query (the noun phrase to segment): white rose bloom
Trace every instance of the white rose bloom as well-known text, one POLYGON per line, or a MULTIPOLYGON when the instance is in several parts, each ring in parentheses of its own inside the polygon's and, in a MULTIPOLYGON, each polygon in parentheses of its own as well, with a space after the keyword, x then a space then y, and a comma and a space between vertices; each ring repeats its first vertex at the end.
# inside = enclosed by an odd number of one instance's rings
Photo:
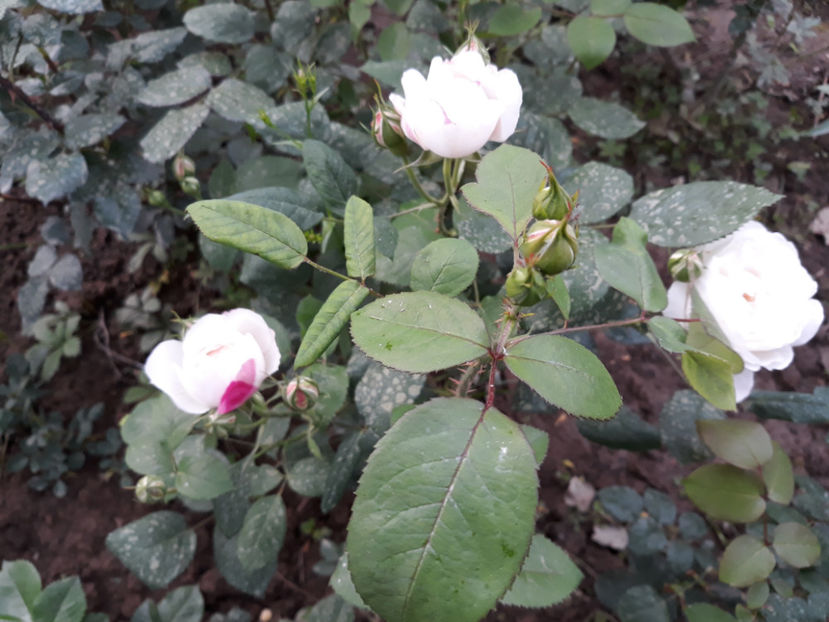
POLYGON ((446 158, 459 158, 471 155, 491 140, 502 142, 511 136, 516 127, 522 102, 522 91, 516 74, 508 69, 499 70, 495 65, 485 63, 480 53, 463 49, 448 61, 437 57, 432 59, 427 79, 416 69, 405 70, 401 79, 404 95, 392 94, 389 99, 401 117, 401 126, 406 136, 424 149, 446 158))
MULTIPOLYGON (((803 345, 815 335, 823 321, 824 313, 821 303, 812 298, 817 291, 817 284, 801 264, 795 246, 780 233, 773 233, 757 222, 748 222, 731 235, 699 248, 704 268, 700 277, 693 282, 693 286, 718 323, 730 346, 744 360, 744 371, 734 377, 737 402, 745 399, 752 390, 754 373, 760 369, 778 370, 787 367, 793 361, 793 346, 803 345)), ((691 283, 673 282, 668 291, 668 305, 662 314, 674 318, 691 318, 691 283)))
POLYGON ((247 309, 238 308, 221 314, 207 314, 196 321, 185 333, 182 340, 167 340, 157 345, 148 357, 144 369, 151 383, 169 396, 180 410, 193 414, 200 414, 215 408, 219 414, 224 414, 237 408, 254 394, 265 377, 275 372, 279 366, 280 354, 275 341, 275 335, 260 315, 247 309))

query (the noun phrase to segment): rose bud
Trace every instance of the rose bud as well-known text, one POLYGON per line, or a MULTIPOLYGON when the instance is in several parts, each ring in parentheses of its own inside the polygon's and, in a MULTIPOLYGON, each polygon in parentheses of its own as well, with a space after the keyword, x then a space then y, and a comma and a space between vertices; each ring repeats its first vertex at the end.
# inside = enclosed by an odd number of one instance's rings
POLYGON ((174 159, 172 165, 173 172, 176 179, 180 181, 184 179, 185 177, 194 175, 196 171, 195 163, 191 158, 183 154, 179 154, 174 159))
POLYGON ((148 358, 144 369, 151 383, 168 395, 180 410, 193 414, 201 414, 216 408, 216 415, 223 415, 236 409, 254 395, 264 378, 277 370, 280 360, 280 353, 276 344, 274 332, 260 315, 247 309, 239 308, 220 314, 208 314, 198 319, 185 333, 182 340, 167 340, 157 345, 148 358))
POLYGON ((135 489, 136 498, 142 503, 150 504, 161 501, 167 493, 167 488, 164 482, 160 477, 153 475, 144 475, 137 483, 135 489))
POLYGON ((578 234, 570 224, 562 220, 542 220, 533 224, 527 232, 524 242, 519 249, 527 264, 533 266, 546 275, 551 276, 558 274, 570 268, 574 264, 578 248, 577 241, 578 234))
POLYGON ((513 270, 506 279, 505 288, 506 295, 518 306, 530 306, 536 304, 547 295, 544 279, 542 275, 531 267, 513 268, 513 270))
POLYGON ((380 147, 389 149, 393 153, 401 157, 407 155, 409 149, 404 135, 400 125, 400 116, 394 110, 386 104, 381 103, 374 113, 371 127, 372 135, 375 141, 380 147))
POLYGON ((681 249, 673 253, 668 260, 668 269, 673 278, 678 281, 687 283, 700 277, 702 273, 703 267, 701 256, 695 249, 681 249))
POLYGON ((286 404, 297 411, 305 411, 313 407, 319 398, 319 386, 310 378, 301 376, 291 380, 285 387, 283 393, 286 404))

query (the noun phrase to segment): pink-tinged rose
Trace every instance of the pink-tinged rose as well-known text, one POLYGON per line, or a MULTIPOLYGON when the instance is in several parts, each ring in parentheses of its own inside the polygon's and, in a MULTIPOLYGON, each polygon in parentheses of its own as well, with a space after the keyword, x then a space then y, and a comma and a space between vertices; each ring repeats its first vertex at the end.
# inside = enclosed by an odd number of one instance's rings
POLYGON ((522 90, 516 74, 508 69, 498 69, 495 65, 486 64, 481 53, 465 48, 449 60, 433 57, 427 78, 414 68, 405 71, 401 79, 404 95, 392 94, 389 99, 401 117, 401 127, 406 136, 424 149, 446 158, 461 158, 471 155, 490 141, 504 142, 515 131, 522 102, 522 90))
POLYGON ((780 233, 772 233, 759 223, 753 221, 743 225, 731 235, 698 248, 702 269, 700 276, 690 283, 674 282, 668 290, 668 305, 662 314, 674 318, 692 318, 691 291, 695 289, 718 323, 730 346, 744 361, 744 371, 734 377, 737 402, 745 399, 752 391, 754 373, 761 368, 777 370, 786 368, 793 360, 793 347, 804 344, 816 334, 824 319, 824 311, 820 302, 812 297, 817 293, 817 284, 801 264, 795 246, 780 233))
POLYGON ((247 309, 238 308, 221 314, 207 314, 196 321, 185 333, 182 340, 168 340, 156 345, 145 363, 145 371, 151 383, 169 396, 180 410, 193 414, 200 414, 216 408, 218 414, 224 414, 238 408, 254 394, 266 376, 275 372, 279 366, 280 356, 273 330, 269 328, 261 316, 247 309))

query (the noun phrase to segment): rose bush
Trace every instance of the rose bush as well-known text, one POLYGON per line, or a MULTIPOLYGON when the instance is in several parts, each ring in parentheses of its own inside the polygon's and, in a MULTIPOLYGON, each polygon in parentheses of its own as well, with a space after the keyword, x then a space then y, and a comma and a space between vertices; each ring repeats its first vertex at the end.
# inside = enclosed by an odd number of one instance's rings
POLYGON ((495 65, 486 64, 480 52, 464 49, 448 60, 433 58, 426 79, 418 70, 410 69, 404 72, 401 79, 404 95, 392 94, 389 99, 401 117, 401 127, 406 136, 424 149, 446 158, 461 158, 471 155, 490 141, 502 142, 511 136, 516 127, 522 102, 522 90, 516 74, 507 68, 499 70, 495 65))
POLYGON ((733 350, 743 358, 745 369, 734 377, 737 402, 743 400, 752 390, 754 373, 761 368, 772 370, 785 369, 793 360, 793 346, 803 345, 815 335, 824 318, 822 303, 812 298, 817 291, 817 284, 801 264, 795 246, 780 233, 773 233, 757 222, 749 222, 727 237, 697 248, 703 268, 701 275, 690 283, 674 282, 668 290, 668 305, 662 314, 674 318, 692 318, 691 291, 695 290, 715 318, 733 350))
POLYGON ((215 408, 220 416, 237 408, 254 394, 266 376, 276 371, 280 361, 280 353, 276 344, 274 331, 270 329, 260 315, 247 309, 238 308, 221 314, 207 314, 196 321, 185 333, 182 340, 168 340, 156 345, 145 363, 145 371, 151 383, 169 396, 180 410, 194 414, 200 414, 215 408))

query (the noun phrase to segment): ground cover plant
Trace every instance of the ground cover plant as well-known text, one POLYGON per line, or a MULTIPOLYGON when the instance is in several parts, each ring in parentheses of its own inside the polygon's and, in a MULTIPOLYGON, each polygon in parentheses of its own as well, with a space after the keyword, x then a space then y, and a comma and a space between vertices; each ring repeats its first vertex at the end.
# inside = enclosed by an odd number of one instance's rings
MULTIPOLYGON (((107 481, 104 496, 143 503, 84 543, 130 580, 105 587, 125 600, 112 611, 88 614, 82 567, 42 588, 36 542, 5 558, 0 573, 0 618, 16 620, 252 620, 251 615, 311 620, 589 619, 598 620, 824 620, 829 614, 829 516, 821 460, 793 459, 774 418, 806 429, 815 456, 825 455, 829 400, 825 376, 784 388, 767 372, 790 369, 797 347, 825 337, 825 270, 774 228, 777 222, 802 243, 806 234, 779 209, 786 195, 764 187, 776 165, 764 159, 738 181, 727 178, 727 161, 786 140, 820 139, 824 90, 806 105, 812 126, 772 135, 758 118, 753 135, 734 109, 763 100, 760 94, 721 99, 715 116, 696 106, 682 108, 687 126, 653 123, 673 146, 666 157, 640 117, 616 98, 583 94, 592 73, 615 63, 634 76, 633 55, 681 54, 713 7, 624 0, 506 3, 366 2, 69 2, 13 0, 0 7, 3 159, 0 190, 15 209, 47 210, 23 246, 30 249, 13 305, 21 336, 11 336, 0 415, 3 471, 61 504, 73 504, 72 478, 95 469, 107 481), (657 485, 637 486, 596 458, 603 485, 597 493, 556 435, 561 425, 610 465, 622 451, 664 456, 675 469, 657 485), (124 394, 88 403, 67 418, 54 384, 91 360, 101 352, 124 394), (616 346, 662 369, 660 380, 637 382, 647 401, 617 387, 616 346), (110 270, 122 290, 115 304, 87 298, 103 267, 95 255, 116 239, 128 250, 110 270), (680 132, 729 133, 744 141, 702 151, 686 164, 680 132), (587 534, 608 553, 597 561, 575 554, 571 543, 587 534), (660 163, 683 178, 636 178, 660 163), (566 529, 549 525, 549 504, 564 508, 566 529), (279 607, 273 582, 298 596, 279 607)), ((746 48, 758 89, 792 80, 775 52, 785 37, 797 59, 824 51, 805 48, 824 26, 807 4, 739 3, 728 26, 734 50, 746 48)), ((812 163, 780 167, 799 182, 808 177, 812 163)), ((634 106, 649 108, 647 67, 634 106)), ((695 103, 693 74, 680 101, 695 103)))

